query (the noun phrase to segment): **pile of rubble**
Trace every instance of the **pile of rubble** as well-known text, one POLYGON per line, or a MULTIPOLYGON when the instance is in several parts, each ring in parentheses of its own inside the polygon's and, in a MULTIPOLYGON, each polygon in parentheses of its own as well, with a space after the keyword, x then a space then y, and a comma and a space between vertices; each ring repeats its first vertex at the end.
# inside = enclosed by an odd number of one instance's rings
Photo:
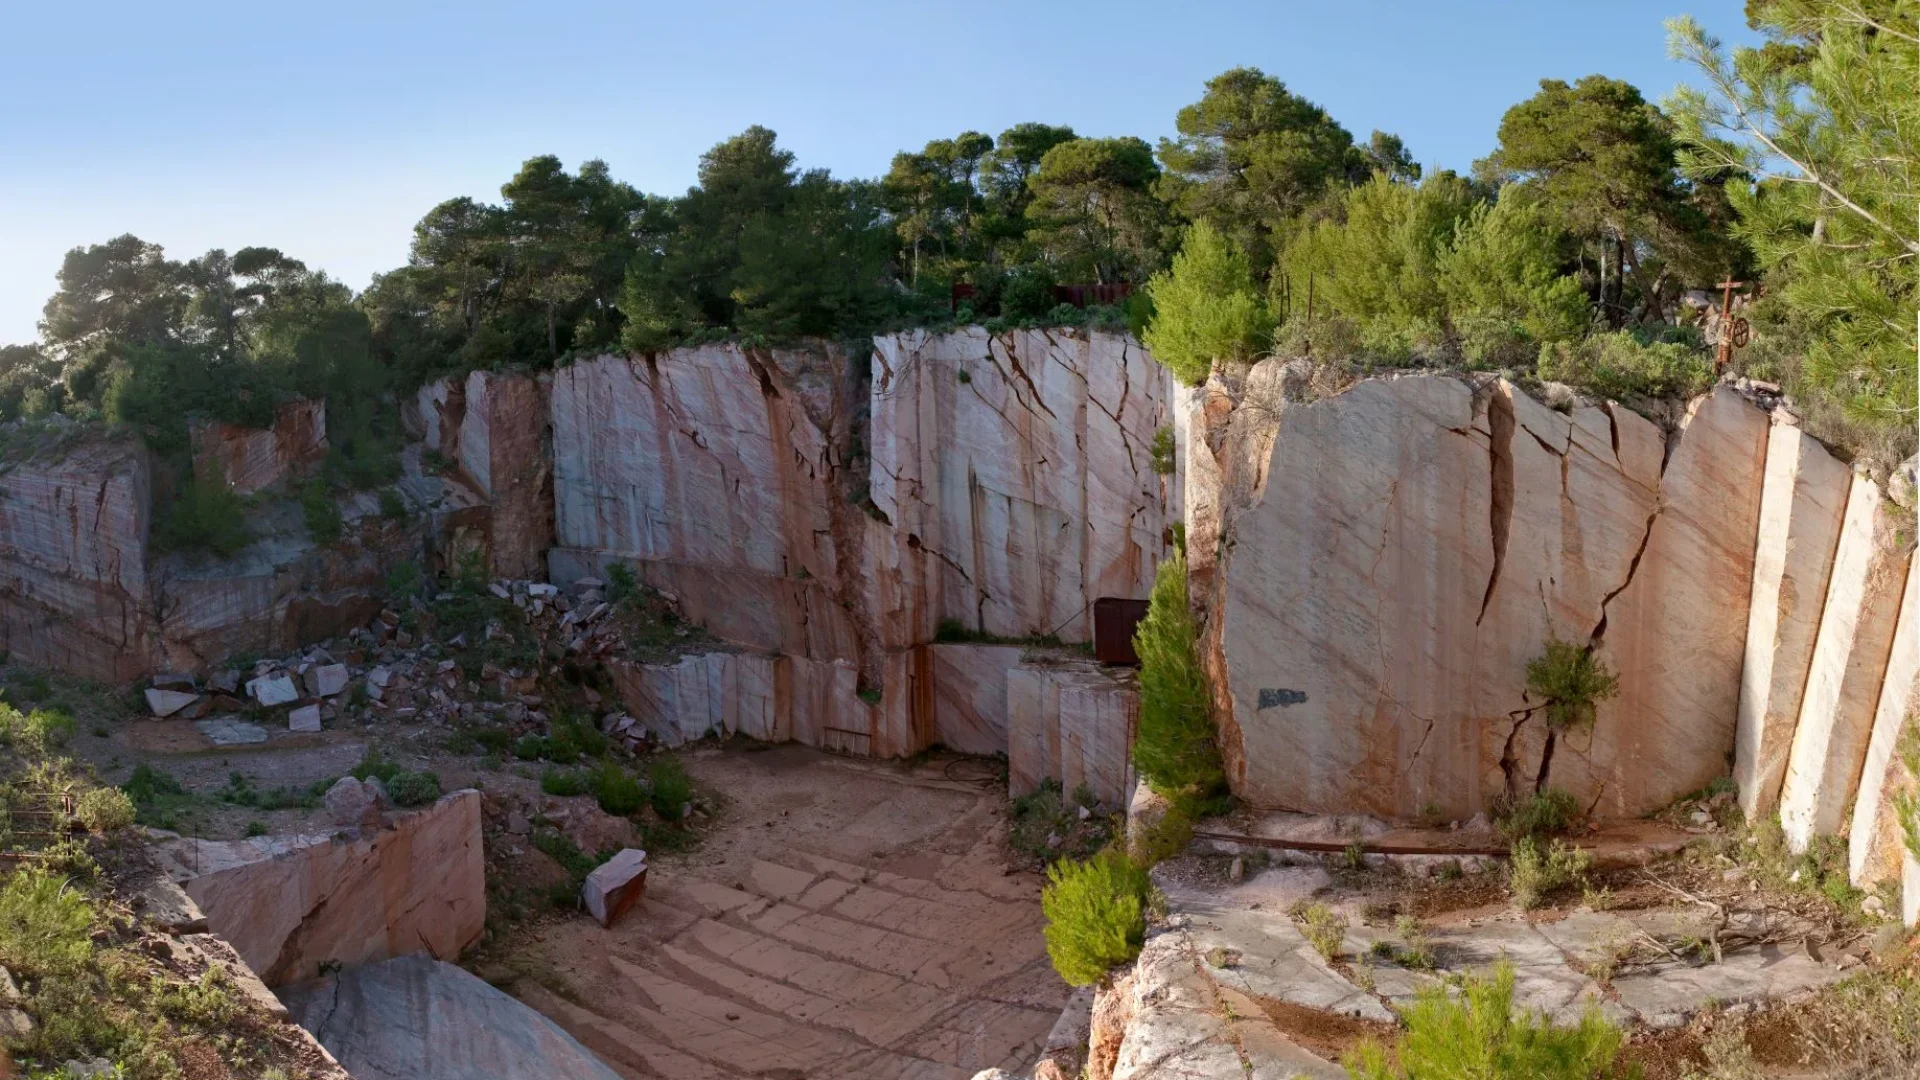
MULTIPOLYGON (((543 727, 553 706, 541 688, 563 666, 588 668, 629 652, 630 638, 621 616, 631 608, 663 625, 673 624, 672 599, 653 592, 618 606, 607 598, 604 582, 586 577, 567 590, 539 581, 500 580, 486 586, 495 610, 480 633, 462 631, 439 641, 423 628, 433 626, 435 605, 459 598, 443 591, 430 602, 414 600, 410 619, 394 608, 383 609, 367 627, 353 629, 343 641, 325 641, 287 659, 261 659, 249 669, 231 668, 214 671, 202 683, 189 673, 157 675, 144 693, 153 717, 191 720, 219 743, 265 742, 268 731, 255 721, 284 712, 287 730, 313 733, 351 719, 370 724, 385 720, 446 725, 475 723, 543 727), (475 652, 503 652, 527 658, 517 665, 484 660, 472 671, 475 652), (489 650, 491 644, 530 643, 532 648, 489 650)), ((598 727, 618 745, 637 751, 647 733, 626 713, 615 710, 601 713, 598 727)), ((607 703, 599 691, 581 681, 578 705, 596 713, 607 703)), ((694 644, 697 631, 680 624, 669 633, 694 644)))

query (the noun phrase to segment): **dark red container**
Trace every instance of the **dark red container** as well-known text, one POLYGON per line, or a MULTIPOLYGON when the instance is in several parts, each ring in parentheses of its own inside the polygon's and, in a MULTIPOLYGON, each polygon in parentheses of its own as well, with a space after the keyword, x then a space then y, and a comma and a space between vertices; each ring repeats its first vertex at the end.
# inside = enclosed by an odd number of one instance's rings
POLYGON ((1147 614, 1149 601, 1106 597, 1097 599, 1093 605, 1093 640, 1095 656, 1101 663, 1138 666, 1139 660, 1134 648, 1133 639, 1137 625, 1147 614))

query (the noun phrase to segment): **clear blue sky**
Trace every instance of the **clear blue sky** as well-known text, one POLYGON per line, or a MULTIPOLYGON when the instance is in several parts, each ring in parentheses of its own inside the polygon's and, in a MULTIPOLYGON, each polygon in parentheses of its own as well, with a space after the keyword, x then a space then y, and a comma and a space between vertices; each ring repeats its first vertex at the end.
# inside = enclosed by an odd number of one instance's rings
POLYGON ((130 231, 184 258, 213 247, 276 246, 361 288, 372 274, 403 262, 412 224, 437 201, 462 194, 491 198, 526 156, 554 152, 571 166, 596 156, 640 189, 677 194, 691 182, 699 153, 754 122, 772 127, 803 164, 853 176, 880 174, 895 151, 971 128, 992 134, 1023 120, 1064 123, 1087 135, 1171 135, 1175 110, 1199 97, 1205 79, 1235 65, 1258 66, 1322 105, 1362 140, 1375 127, 1400 134, 1423 164, 1463 170, 1491 149, 1500 114, 1546 79, 1602 73, 1630 80, 1656 101, 1689 74, 1665 57, 1663 18, 1690 12, 1721 37, 1746 39, 1740 0, 1327 3, 1108 0, 1104 3, 646 2, 284 3, 0 0, 0 343, 29 340, 65 250, 130 231))

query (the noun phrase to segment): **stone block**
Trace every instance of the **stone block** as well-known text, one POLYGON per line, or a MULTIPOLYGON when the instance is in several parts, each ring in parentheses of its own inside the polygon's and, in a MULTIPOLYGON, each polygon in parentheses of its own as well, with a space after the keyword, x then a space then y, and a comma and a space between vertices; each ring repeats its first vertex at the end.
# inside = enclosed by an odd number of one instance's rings
POLYGON ((1862 473, 1854 476, 1821 618, 1801 712, 1796 727, 1781 797, 1780 816, 1791 849, 1803 852, 1815 835, 1838 835, 1848 828, 1846 815, 1853 804, 1872 733, 1874 717, 1898 619, 1909 553, 1893 537, 1896 526, 1886 512, 1884 495, 1872 478, 1862 473))
POLYGON ((242 721, 232 716, 218 716, 194 722, 194 727, 216 746, 230 746, 258 744, 268 742, 268 732, 260 726, 242 721))
POLYGON ((301 732, 317 732, 323 730, 320 706, 311 704, 292 710, 288 715, 288 726, 290 731, 301 732))
POLYGON ((648 858, 643 850, 626 848, 588 874, 582 887, 582 899, 589 913, 604 926, 610 926, 643 895, 648 858))
POLYGON ((928 647, 932 660, 934 694, 933 709, 933 741, 959 753, 982 755, 1006 754, 1008 750, 1008 717, 1007 672, 1021 663, 1022 646, 959 644, 935 644, 928 647))
POLYGON ((380 822, 385 800, 382 789, 371 782, 364 783, 352 776, 346 776, 335 782, 324 795, 324 803, 330 819, 337 825, 354 827, 376 825, 380 822))
POLYGON ((1776 421, 1770 432, 1750 599, 1735 746, 1734 775, 1742 810, 1749 820, 1758 820, 1776 808, 1801 707, 1850 484, 1849 469, 1796 426, 1776 421))
MULTIPOLYGON (((314 977, 329 960, 349 968, 413 951, 452 961, 480 936, 485 920, 486 889, 479 792, 465 790, 447 794, 430 807, 393 815, 382 827, 230 841, 169 839, 155 846, 155 857, 204 911, 212 932, 230 943, 270 987, 314 977)), ((363 792, 356 805, 369 805, 363 792)))
POLYGON ((329 697, 339 694, 346 688, 349 677, 348 668, 342 664, 323 664, 309 669, 305 674, 305 680, 310 696, 329 697))
POLYGON ((1898 878, 1903 841, 1893 797, 1913 790, 1920 778, 1912 775, 1899 754, 1899 745, 1920 701, 1920 583, 1920 560, 1909 560, 1897 625, 1872 722, 1872 730, 1849 828, 1850 879, 1857 888, 1869 889, 1881 881, 1898 878))
POLYGON ((155 717, 168 717, 180 712, 200 700, 199 695, 191 692, 150 687, 145 690, 145 698, 150 710, 155 717))
POLYGON ((285 674, 262 676, 249 680, 246 684, 247 693, 263 706, 272 707, 291 703, 298 700, 300 694, 292 678, 285 674))

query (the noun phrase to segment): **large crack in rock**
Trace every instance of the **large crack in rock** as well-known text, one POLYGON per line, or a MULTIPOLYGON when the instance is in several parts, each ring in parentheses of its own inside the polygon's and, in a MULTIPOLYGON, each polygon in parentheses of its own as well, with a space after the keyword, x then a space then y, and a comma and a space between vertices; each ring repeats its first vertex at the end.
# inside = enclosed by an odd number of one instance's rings
MULTIPOLYGON (((1208 421, 1212 492, 1189 493, 1189 507, 1219 505, 1218 562, 1204 571, 1205 649, 1228 720, 1222 734, 1236 791, 1261 807, 1408 817, 1435 810, 1460 819, 1485 808, 1495 795, 1559 785, 1610 813, 1644 813, 1704 784, 1723 768, 1739 691, 1740 657, 1767 416, 1727 388, 1692 404, 1675 439, 1628 411, 1580 404, 1557 413, 1503 382, 1475 385, 1448 376, 1367 380, 1329 399, 1269 404, 1242 390, 1223 420, 1208 421), (1602 708, 1594 731, 1570 743, 1533 722, 1524 669, 1552 637, 1592 647, 1634 690, 1602 708)), ((1244 375, 1242 387, 1283 384, 1285 365, 1270 360, 1244 375)))

